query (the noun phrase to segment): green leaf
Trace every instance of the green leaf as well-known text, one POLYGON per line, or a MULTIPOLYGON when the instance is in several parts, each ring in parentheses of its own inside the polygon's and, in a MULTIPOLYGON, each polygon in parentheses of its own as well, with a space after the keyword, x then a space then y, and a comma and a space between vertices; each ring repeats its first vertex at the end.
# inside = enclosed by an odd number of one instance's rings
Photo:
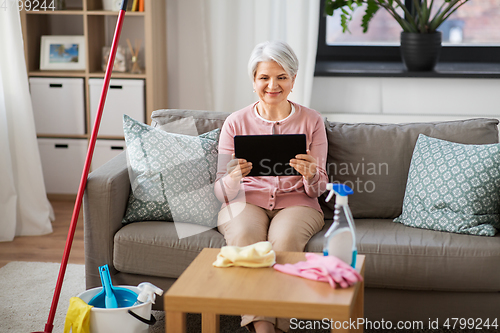
POLYGON ((332 16, 334 13, 334 3, 330 0, 326 0, 324 9, 324 13, 327 15, 332 16))
POLYGON ((334 14, 334 11, 345 6, 346 6, 347 2, 346 0, 326 0, 325 5, 325 14, 331 16, 334 14))
POLYGON ((361 25, 363 28, 363 33, 366 33, 368 30, 368 26, 370 21, 374 16, 375 14, 379 9, 380 8, 378 4, 375 0, 368 0, 366 10, 364 15, 362 19, 362 23, 361 25))
POLYGON ((352 0, 347 0, 347 4, 348 8, 352 11, 354 11, 353 2, 352 0))
POLYGON ((341 16, 341 25, 343 29, 343 33, 345 33, 347 30, 350 34, 350 30, 348 28, 349 19, 348 19, 347 15, 343 14, 341 16))
POLYGON ((419 31, 421 32, 425 32, 426 30, 426 25, 425 18, 423 15, 422 8, 420 2, 420 0, 413 0, 413 2, 414 6, 413 6, 415 13, 415 20, 419 31))

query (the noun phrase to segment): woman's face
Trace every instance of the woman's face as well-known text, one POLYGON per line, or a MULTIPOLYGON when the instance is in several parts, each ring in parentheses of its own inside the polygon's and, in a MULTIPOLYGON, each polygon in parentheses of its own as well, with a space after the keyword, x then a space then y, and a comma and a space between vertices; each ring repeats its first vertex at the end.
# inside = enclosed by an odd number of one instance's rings
POLYGON ((290 77, 284 69, 277 63, 273 61, 265 61, 258 64, 254 80, 253 86, 261 101, 267 104, 277 105, 284 101, 287 101, 288 96, 292 89, 294 84, 295 77, 290 77))

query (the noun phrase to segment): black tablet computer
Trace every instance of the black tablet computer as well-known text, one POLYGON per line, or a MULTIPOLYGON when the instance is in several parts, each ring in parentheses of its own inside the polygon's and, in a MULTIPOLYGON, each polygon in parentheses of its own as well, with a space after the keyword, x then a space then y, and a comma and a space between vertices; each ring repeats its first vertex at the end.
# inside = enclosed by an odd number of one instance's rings
POLYGON ((306 134, 277 134, 275 135, 238 135, 234 136, 234 145, 236 158, 242 158, 252 163, 252 169, 247 176, 285 176, 300 175, 288 162, 298 154, 306 154, 306 134))

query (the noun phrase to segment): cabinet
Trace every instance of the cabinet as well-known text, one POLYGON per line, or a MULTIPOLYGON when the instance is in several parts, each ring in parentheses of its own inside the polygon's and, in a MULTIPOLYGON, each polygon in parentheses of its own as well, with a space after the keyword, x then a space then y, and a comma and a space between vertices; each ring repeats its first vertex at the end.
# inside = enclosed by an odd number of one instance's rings
POLYGON ((30 77, 29 81, 31 96, 33 103, 33 111, 37 133, 41 136, 60 135, 85 135, 84 86, 84 78, 50 78, 30 77))
MULTIPOLYGON (((37 130, 38 138, 90 139, 92 123, 91 116, 97 110, 90 110, 95 104, 91 103, 90 84, 93 79, 104 79, 104 73, 102 66, 102 47, 111 45, 119 12, 103 10, 103 0, 66 0, 66 8, 62 10, 44 10, 38 7, 38 11, 22 9, 21 18, 27 69, 29 78, 56 78, 60 79, 77 78, 83 80, 83 109, 84 131, 77 130, 73 132, 55 133, 47 133, 37 130), (85 70, 40 70, 41 35, 79 35, 84 36, 85 44, 85 70)), ((139 56, 142 72, 137 74, 133 73, 112 71, 112 79, 129 80, 134 79, 143 83, 143 93, 139 95, 143 100, 138 102, 142 105, 143 118, 150 125, 152 111, 167 107, 166 86, 167 82, 166 47, 166 0, 145 0, 145 12, 135 12, 127 11, 124 20, 119 45, 128 50, 127 37, 135 47, 135 40, 141 40, 141 46, 139 56)), ((103 133, 98 135, 98 140, 123 140, 123 134, 115 131, 110 134, 103 133)), ((61 117, 59 126, 64 127, 67 121, 61 117)), ((129 7, 133 1, 129 0, 129 7)))
POLYGON ((87 148, 87 143, 84 139, 48 138, 38 138, 38 144, 40 153, 46 191, 51 194, 70 195, 77 193, 85 160, 85 155, 87 148))
MULTIPOLYGON (((106 136, 119 136, 123 137, 123 113, 131 117, 140 122, 144 122, 144 108, 143 104, 144 96, 144 80, 118 79, 111 79, 109 88, 99 130, 99 133, 106 136)), ((89 83, 90 108, 91 130, 95 121, 104 79, 90 78, 89 83)))

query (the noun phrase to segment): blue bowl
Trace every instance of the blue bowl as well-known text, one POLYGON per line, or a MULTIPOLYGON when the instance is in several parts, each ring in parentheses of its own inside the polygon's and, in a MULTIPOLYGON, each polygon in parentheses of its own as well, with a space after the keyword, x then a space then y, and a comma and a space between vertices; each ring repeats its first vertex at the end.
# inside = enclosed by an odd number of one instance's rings
POLYGON ((88 304, 95 307, 102 308, 113 308, 128 307, 133 305, 136 301, 138 296, 135 292, 125 288, 119 287, 114 287, 112 283, 108 265, 99 266, 99 272, 103 288, 100 292, 91 299, 88 304))
MULTIPOLYGON (((123 307, 128 307, 133 306, 137 299, 138 295, 133 291, 125 288, 119 287, 113 287, 113 291, 117 301, 118 308, 123 307)), ((90 305, 99 308, 106 308, 105 303, 105 293, 99 294, 88 303, 90 305)))

